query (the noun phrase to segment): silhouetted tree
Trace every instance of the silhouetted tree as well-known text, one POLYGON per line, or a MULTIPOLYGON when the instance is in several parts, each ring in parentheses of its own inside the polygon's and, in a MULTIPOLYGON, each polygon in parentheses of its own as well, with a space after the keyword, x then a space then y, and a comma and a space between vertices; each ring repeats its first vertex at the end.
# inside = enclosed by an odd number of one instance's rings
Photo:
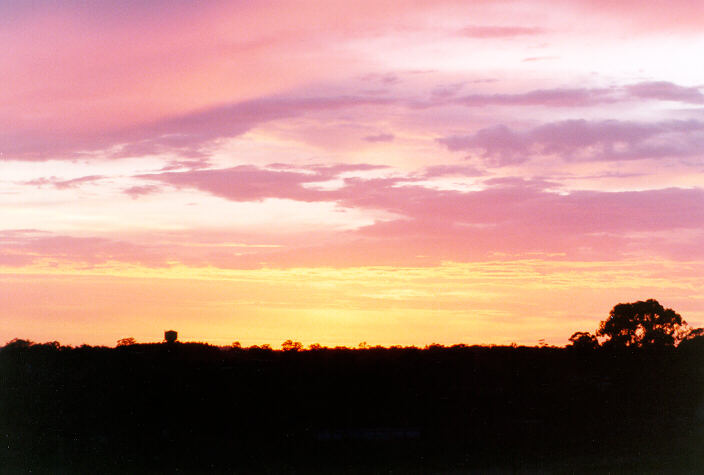
POLYGON ((688 329, 685 335, 682 339, 678 347, 687 348, 698 347, 704 349, 704 328, 694 328, 692 329, 688 329))
POLYGON ((49 341, 51 342, 40 343, 32 345, 33 347, 38 348, 52 350, 58 350, 62 347, 61 346, 60 342, 56 341, 49 341))
POLYGON ((168 343, 174 343, 176 342, 178 337, 178 333, 177 332, 173 330, 168 330, 170 331, 165 331, 164 338, 167 344, 168 343))
POLYGON ((632 303, 621 303, 615 306, 611 311, 608 319, 602 321, 596 334, 607 339, 604 345, 620 347, 633 346, 639 347, 648 346, 671 346, 675 344, 678 331, 686 324, 680 315, 671 309, 666 309, 653 298, 646 301, 639 301, 632 303))
POLYGON ((704 338, 704 328, 692 328, 694 329, 689 329, 689 330, 684 338, 686 340, 691 340, 700 338, 704 338))
POLYGON ((425 349, 428 350, 439 350, 445 348, 444 345, 437 343, 432 343, 430 344, 425 346, 425 349))
POLYGON ((127 346, 136 344, 136 340, 132 337, 127 337, 129 338, 123 338, 118 340, 117 342, 117 346, 127 346))
POLYGON ((26 340, 17 338, 15 338, 5 344, 4 349, 25 349, 35 344, 35 343, 30 340, 26 340))
POLYGON ((571 343, 567 348, 572 348, 580 350, 591 350, 597 348, 599 345, 597 338, 589 332, 576 332, 568 339, 571 343))
POLYGON ((298 351, 304 348, 302 343, 297 341, 293 341, 289 339, 289 340, 284 341, 281 346, 284 351, 298 351))

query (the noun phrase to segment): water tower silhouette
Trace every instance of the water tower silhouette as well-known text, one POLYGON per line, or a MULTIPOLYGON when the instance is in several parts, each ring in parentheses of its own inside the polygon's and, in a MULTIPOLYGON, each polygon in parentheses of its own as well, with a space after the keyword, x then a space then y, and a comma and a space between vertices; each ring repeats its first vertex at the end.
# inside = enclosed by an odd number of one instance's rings
POLYGON ((178 337, 178 332, 173 330, 169 330, 164 332, 164 339, 166 343, 172 344, 176 342, 178 337))

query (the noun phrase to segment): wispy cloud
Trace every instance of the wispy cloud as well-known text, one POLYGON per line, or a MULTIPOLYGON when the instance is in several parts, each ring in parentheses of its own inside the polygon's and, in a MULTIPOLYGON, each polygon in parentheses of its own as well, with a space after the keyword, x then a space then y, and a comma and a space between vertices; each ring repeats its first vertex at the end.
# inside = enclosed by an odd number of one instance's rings
POLYGON ((39 187, 46 186, 51 186, 57 189, 67 189, 79 187, 81 185, 87 183, 91 183, 105 179, 105 176, 97 175, 91 175, 70 179, 61 179, 54 177, 44 177, 23 182, 24 185, 35 186, 39 187))
POLYGON ((365 140, 369 142, 389 142, 393 141, 395 137, 394 136, 393 134, 383 133, 379 133, 381 134, 373 135, 369 135, 364 137, 364 141, 365 140))
POLYGON ((514 26, 501 26, 471 25, 461 29, 458 33, 462 36, 474 38, 502 38, 522 36, 532 35, 536 35, 544 33, 544 29, 536 27, 514 26))
MULTIPOLYGON (((303 93, 269 96, 251 100, 223 104, 147 122, 134 124, 128 127, 95 131, 86 130, 70 134, 55 131, 50 128, 29 130, 9 128, 0 137, 0 150, 5 157, 28 160, 44 160, 60 158, 89 158, 91 152, 101 151, 101 155, 116 158, 165 153, 178 154, 190 160, 188 166, 202 166, 207 163, 208 156, 204 148, 218 140, 236 137, 275 121, 289 120, 304 117, 326 123, 331 113, 343 117, 354 110, 374 107, 377 122, 381 117, 393 117, 400 113, 410 118, 417 116, 421 110, 449 108, 459 106, 473 108, 495 106, 510 108, 533 107, 555 108, 580 107, 586 108, 635 101, 675 101, 691 104, 701 104, 703 96, 698 88, 681 86, 667 82, 649 82, 621 86, 590 88, 550 88, 511 93, 490 93, 458 94, 460 88, 455 86, 451 93, 439 93, 436 87, 430 88, 429 94, 418 92, 411 94, 404 92, 378 94, 334 93, 327 95, 307 95, 303 93)), ((386 142, 395 140, 395 134, 385 132, 365 136, 364 140, 370 142, 386 142)))
POLYGON ((124 193, 134 199, 147 195, 159 192, 161 188, 155 185, 135 185, 124 190, 124 193))
POLYGON ((704 96, 699 87, 684 87, 670 82, 660 81, 655 82, 644 82, 626 86, 626 90, 633 96, 639 98, 655 99, 693 104, 704 104, 704 96))

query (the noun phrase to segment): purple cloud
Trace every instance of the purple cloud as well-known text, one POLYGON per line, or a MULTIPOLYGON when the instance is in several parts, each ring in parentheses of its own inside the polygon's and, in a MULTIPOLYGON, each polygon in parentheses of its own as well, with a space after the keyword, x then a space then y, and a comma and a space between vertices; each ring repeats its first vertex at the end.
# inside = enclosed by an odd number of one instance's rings
POLYGON ((0 135, 0 152, 8 157, 29 160, 44 160, 56 158, 74 158, 89 151, 102 150, 117 146, 117 150, 110 153, 115 158, 158 153, 168 151, 187 155, 192 158, 203 159, 201 147, 213 140, 238 136, 266 122, 303 115, 307 113, 327 111, 360 106, 378 106, 396 103, 397 99, 381 97, 341 95, 328 97, 292 97, 276 96, 222 105, 116 130, 105 130, 95 134, 80 132, 70 134, 54 132, 47 130, 22 130, 6 131, 0 135))
POLYGON ((466 165, 434 165, 436 166, 431 166, 424 169, 420 176, 427 178, 431 178, 447 176, 458 176, 475 177, 484 175, 484 171, 472 166, 466 165))
MULTIPOLYGON (((202 167, 208 156, 207 145, 218 139, 236 137, 269 122, 279 120, 334 111, 346 111, 352 108, 374 106, 377 111, 388 106, 404 108, 409 115, 420 109, 457 106, 474 107, 496 106, 515 107, 587 107, 633 100, 662 100, 701 104, 704 98, 697 88, 688 88, 665 82, 649 82, 620 87, 594 88, 563 88, 541 89, 517 93, 495 93, 459 94, 461 83, 439 89, 431 89, 428 95, 404 96, 387 92, 383 94, 337 94, 332 92, 328 95, 279 95, 220 105, 121 128, 93 130, 89 129, 70 131, 48 128, 5 128, 0 135, 0 153, 7 158, 33 160, 85 157, 91 152, 101 150, 115 158, 169 152, 187 157, 193 167, 202 167)), ((372 142, 392 141, 394 137, 389 132, 366 136, 365 140, 372 142)))
POLYGON ((389 134, 381 133, 381 134, 365 136, 363 140, 370 142, 389 142, 393 141, 395 137, 393 134, 389 134))
POLYGON ((700 153, 704 144, 704 124, 696 120, 680 121, 667 121, 651 123, 610 120, 598 121, 569 120, 544 124, 524 131, 516 131, 502 124, 482 129, 470 135, 445 137, 437 140, 452 151, 471 151, 479 153, 489 166, 505 166, 524 162, 536 156, 553 155, 568 161, 611 161, 674 157, 690 157, 700 153))
POLYGON ((683 87, 670 82, 658 81, 660 82, 645 82, 627 86, 625 89, 633 96, 639 98, 654 99, 668 101, 673 101, 694 104, 704 104, 704 96, 698 87, 683 87))
POLYGON ((493 105, 515 106, 575 107, 592 106, 605 103, 611 103, 622 100, 617 89, 607 88, 575 88, 569 89, 557 88, 555 89, 542 89, 513 94, 476 94, 463 96, 452 99, 452 103, 473 107, 493 105))
MULTIPOLYGON (((439 98, 447 98, 445 103, 477 107, 493 105, 504 106, 580 107, 588 107, 603 104, 622 102, 637 99, 645 99, 671 101, 694 104, 704 103, 704 95, 695 87, 685 87, 669 82, 645 82, 631 85, 596 88, 561 88, 539 89, 520 93, 470 94, 462 96, 455 96, 456 90, 441 90, 441 94, 432 94, 439 98)), ((534 61, 555 58, 553 57, 533 57, 523 61, 534 61)))

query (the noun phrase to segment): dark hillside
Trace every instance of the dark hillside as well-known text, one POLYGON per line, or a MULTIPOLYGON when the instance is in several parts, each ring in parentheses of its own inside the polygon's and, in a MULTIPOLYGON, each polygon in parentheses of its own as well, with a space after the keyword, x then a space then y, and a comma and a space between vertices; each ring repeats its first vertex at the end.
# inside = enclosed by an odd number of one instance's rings
POLYGON ((296 351, 224 348, 192 343, 133 345, 115 348, 8 345, 0 353, 0 462, 7 472, 56 472, 213 471, 231 472, 332 471, 413 471, 511 469, 566 470, 624 470, 691 471, 704 467, 702 452, 704 416, 704 352, 699 340, 673 348, 580 351, 560 348, 466 347, 335 349, 296 351))

